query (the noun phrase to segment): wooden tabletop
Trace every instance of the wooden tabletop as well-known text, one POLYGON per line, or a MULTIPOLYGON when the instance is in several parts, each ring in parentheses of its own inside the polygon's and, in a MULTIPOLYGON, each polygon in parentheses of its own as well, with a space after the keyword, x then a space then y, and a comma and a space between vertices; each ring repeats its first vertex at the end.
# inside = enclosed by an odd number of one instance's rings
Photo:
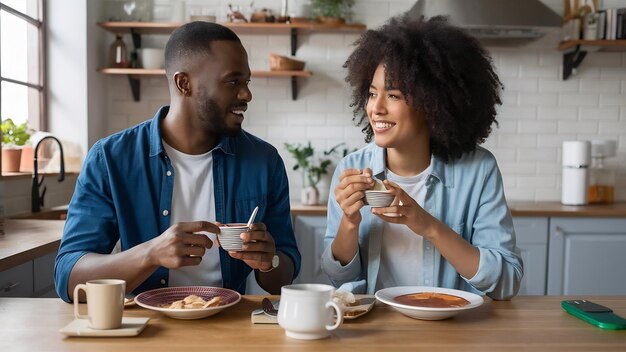
POLYGON ((571 316, 560 307, 560 300, 585 298, 611 308, 618 314, 626 318, 626 296, 569 297, 547 296, 521 296, 509 301, 486 301, 483 306, 444 321, 426 321, 410 319, 378 301, 373 311, 360 318, 347 321, 327 339, 311 341, 294 340, 285 336, 282 328, 277 325, 251 324, 250 311, 259 307, 262 296, 244 296, 241 302, 214 316, 198 320, 176 320, 139 307, 130 308, 124 312, 124 316, 151 317, 148 325, 139 336, 119 338, 66 337, 58 331, 74 319, 72 306, 58 299, 0 298, 0 351, 193 351, 333 351, 337 350, 366 351, 396 351, 400 350, 459 351, 626 351, 626 330, 602 330, 571 316))

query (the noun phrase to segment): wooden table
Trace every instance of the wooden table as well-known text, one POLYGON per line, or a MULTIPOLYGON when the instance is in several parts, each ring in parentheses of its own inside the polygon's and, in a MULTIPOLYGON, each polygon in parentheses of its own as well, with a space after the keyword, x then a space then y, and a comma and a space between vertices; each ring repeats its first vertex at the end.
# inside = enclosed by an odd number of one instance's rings
MULTIPOLYGON (((124 316, 150 316, 151 320, 140 336, 121 338, 103 338, 65 337, 58 330, 73 320, 73 307, 57 299, 0 298, 0 351, 189 351, 193 350, 212 351, 328 351, 332 350, 373 351, 423 350, 436 351, 560 351, 626 351, 626 330, 603 330, 587 324, 561 310, 560 300, 584 297, 535 296, 517 297, 510 301, 492 301, 487 299, 483 306, 450 319, 441 321, 424 321, 411 319, 378 302, 370 313, 360 318, 347 321, 327 339, 311 341, 294 340, 286 337, 281 326, 250 323, 250 312, 260 306, 261 296, 245 296, 240 303, 214 316, 199 320, 175 320, 139 307, 127 309, 124 316)), ((597 296, 585 298, 610 307, 618 314, 626 317, 626 297, 597 296)))

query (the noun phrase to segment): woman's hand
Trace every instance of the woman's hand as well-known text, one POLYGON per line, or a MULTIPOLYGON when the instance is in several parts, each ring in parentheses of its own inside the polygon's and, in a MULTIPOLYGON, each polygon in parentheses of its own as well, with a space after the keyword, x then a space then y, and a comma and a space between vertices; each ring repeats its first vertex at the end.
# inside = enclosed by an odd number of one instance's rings
POLYGON ((364 191, 373 187, 375 183, 372 177, 372 173, 371 169, 367 168, 362 170, 358 169, 347 169, 342 172, 339 178, 340 182, 335 189, 335 196, 337 202, 343 211, 345 220, 353 224, 359 224, 361 221, 361 217, 360 210, 364 205, 363 199, 365 195, 364 191))
POLYGON ((439 221, 425 210, 398 185, 385 179, 384 185, 395 197, 393 204, 388 207, 372 208, 372 212, 384 221, 391 223, 406 224, 414 233, 428 238, 434 225, 439 221))

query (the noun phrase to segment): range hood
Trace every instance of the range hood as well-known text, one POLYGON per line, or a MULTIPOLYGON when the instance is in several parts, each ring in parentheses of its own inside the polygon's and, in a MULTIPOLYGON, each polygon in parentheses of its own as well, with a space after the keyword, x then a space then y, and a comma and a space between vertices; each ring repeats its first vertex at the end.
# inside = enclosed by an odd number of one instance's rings
POLYGON ((562 27, 562 17, 538 0, 418 0, 408 13, 417 18, 422 16, 429 18, 439 15, 448 16, 451 24, 464 28, 486 45, 505 46, 516 46, 523 45, 538 39, 550 32, 558 30, 562 27))

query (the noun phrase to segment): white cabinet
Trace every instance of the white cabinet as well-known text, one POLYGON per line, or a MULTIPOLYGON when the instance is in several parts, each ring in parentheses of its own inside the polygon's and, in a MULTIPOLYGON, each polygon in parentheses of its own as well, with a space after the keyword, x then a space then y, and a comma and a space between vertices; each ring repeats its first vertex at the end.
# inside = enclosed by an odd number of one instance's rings
POLYGON ((550 219, 549 258, 547 295, 626 295, 626 269, 624 269, 624 258, 626 254, 626 218, 560 218, 556 217, 550 219))
POLYGON ((295 280, 296 283, 318 283, 331 284, 327 276, 321 269, 321 259, 324 249, 324 238, 326 230, 326 217, 318 216, 298 216, 294 218, 294 231, 296 235, 297 244, 302 257, 302 263, 300 272, 298 276, 295 280))
MULTIPOLYGON (((324 237, 326 229, 326 217, 322 216, 293 216, 293 223, 298 248, 301 254, 301 269, 299 274, 294 281, 294 283, 323 283, 330 284, 329 280, 321 268, 321 258, 324 248, 324 237)), ((246 293, 266 295, 266 291, 259 287, 252 271, 247 280, 246 293)))
POLYGON ((548 235, 548 217, 514 217, 513 220, 516 237, 517 246, 520 250, 524 266, 524 274, 518 295, 546 295, 546 282, 548 235))
POLYGON ((32 297, 33 291, 33 264, 32 260, 1 272, 0 273, 0 297, 32 297))

